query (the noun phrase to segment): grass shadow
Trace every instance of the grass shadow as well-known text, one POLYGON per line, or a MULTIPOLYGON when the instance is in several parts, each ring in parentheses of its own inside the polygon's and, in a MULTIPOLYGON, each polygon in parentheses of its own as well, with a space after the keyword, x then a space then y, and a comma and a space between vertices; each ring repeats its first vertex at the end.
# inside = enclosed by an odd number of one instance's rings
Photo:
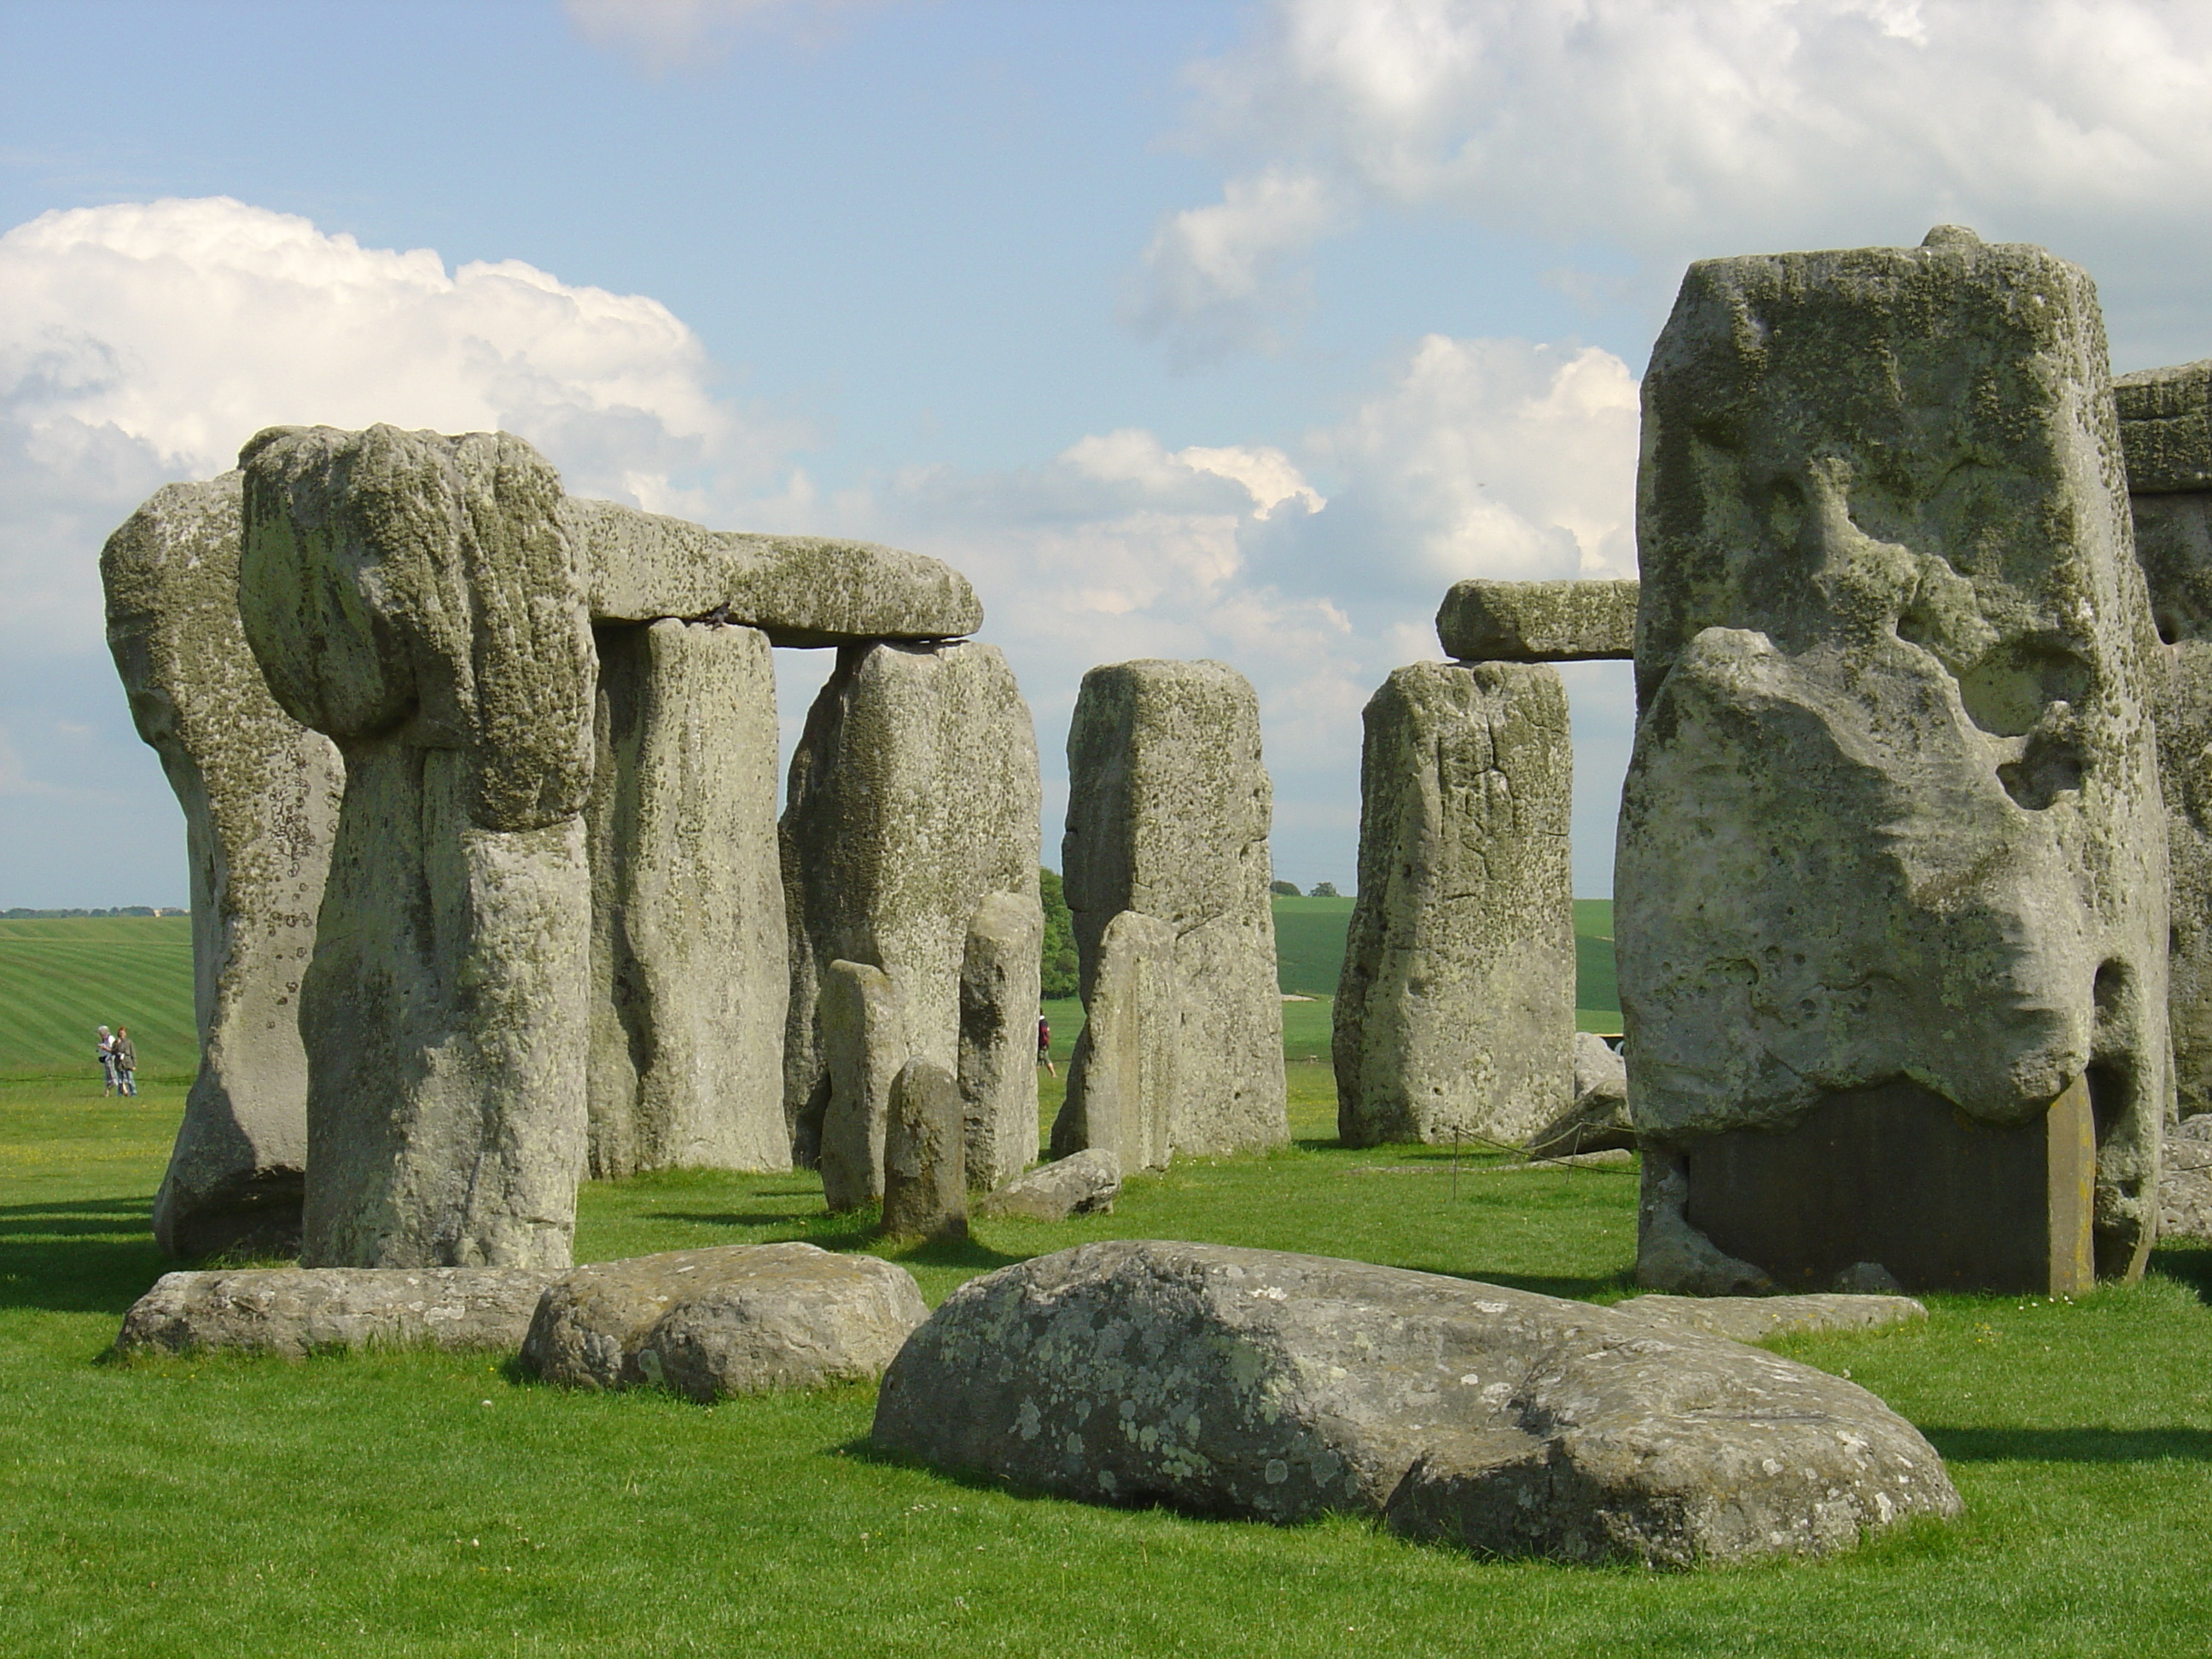
POLYGON ((149 1235, 150 1195, 0 1206, 0 1307, 121 1316, 164 1271, 176 1265, 163 1259, 149 1235))
POLYGON ((2200 1301, 2212 1305, 2212 1245, 2192 1243, 2178 1246, 2162 1246, 2154 1249, 2148 1263, 2149 1269, 2190 1286, 2200 1301))
POLYGON ((989 1247, 970 1236, 960 1238, 939 1238, 920 1241, 896 1251, 891 1259, 905 1264, 987 1272, 1032 1259, 1029 1255, 1008 1254, 989 1247))
POLYGON ((2212 1462, 2212 1431, 2187 1428, 2130 1430, 2097 1426, 2062 1429, 1996 1429, 1939 1426, 1923 1424, 1916 1425, 1948 1462, 2027 1462, 2106 1464, 2173 1461, 2212 1462))

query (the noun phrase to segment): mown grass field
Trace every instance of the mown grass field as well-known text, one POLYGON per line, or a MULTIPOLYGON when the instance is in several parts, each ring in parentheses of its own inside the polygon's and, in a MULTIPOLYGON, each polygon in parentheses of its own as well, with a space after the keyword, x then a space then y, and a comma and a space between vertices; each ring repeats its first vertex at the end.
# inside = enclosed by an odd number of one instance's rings
POLYGON ((99 1074, 93 1055, 97 1024, 128 1026, 137 1052, 142 1076, 187 1075, 197 1066, 197 1040, 193 1026, 191 921, 181 916, 0 920, 0 1076, 99 1074))

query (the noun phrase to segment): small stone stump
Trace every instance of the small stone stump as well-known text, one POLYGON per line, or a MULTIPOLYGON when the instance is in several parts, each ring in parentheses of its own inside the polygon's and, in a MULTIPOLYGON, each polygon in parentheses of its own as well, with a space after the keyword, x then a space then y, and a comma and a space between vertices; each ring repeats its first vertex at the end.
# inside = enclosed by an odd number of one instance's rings
POLYGON ((884 1157, 883 1231, 890 1237, 932 1239, 965 1239, 968 1230, 962 1095, 957 1079, 940 1065, 921 1058, 909 1060, 896 1076, 890 1093, 884 1157))
POLYGON ((829 1101, 822 1121, 820 1164, 826 1203, 833 1212, 857 1208, 883 1197, 885 1147, 895 1084, 909 1056, 902 1001, 888 975, 873 965, 840 961, 832 963, 823 982, 821 1011, 823 1045, 828 1065, 829 1101))

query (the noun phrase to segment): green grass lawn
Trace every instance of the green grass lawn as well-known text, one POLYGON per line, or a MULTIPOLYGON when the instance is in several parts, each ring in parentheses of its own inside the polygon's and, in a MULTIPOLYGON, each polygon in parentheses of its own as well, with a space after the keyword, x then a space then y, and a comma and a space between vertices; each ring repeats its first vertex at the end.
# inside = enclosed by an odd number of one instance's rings
POLYGON ((191 921, 182 916, 0 920, 0 1077, 46 1075, 100 1077, 93 1055, 96 1024, 127 1025, 138 1055, 143 1080, 146 1075, 188 1075, 197 1066, 197 1039, 193 1024, 191 921))

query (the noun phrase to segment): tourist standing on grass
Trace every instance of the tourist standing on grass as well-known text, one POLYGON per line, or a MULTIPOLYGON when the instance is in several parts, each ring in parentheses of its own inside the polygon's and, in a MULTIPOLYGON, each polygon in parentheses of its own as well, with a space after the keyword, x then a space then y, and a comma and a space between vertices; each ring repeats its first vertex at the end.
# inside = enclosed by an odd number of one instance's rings
POLYGON ((1047 1018, 1041 1013, 1037 1024, 1037 1062, 1047 1069, 1048 1074, 1056 1079, 1057 1073, 1050 1052, 1050 1029, 1047 1018))
POLYGON ((104 1095, 112 1096, 118 1091, 118 1081, 113 1051, 114 1039, 106 1025, 101 1024, 97 1029, 96 1057, 102 1069, 105 1083, 104 1095))
POLYGON ((127 1027, 118 1026, 112 1042, 112 1051, 114 1072, 120 1094, 125 1097, 136 1097, 135 1078, 136 1063, 135 1048, 128 1036, 127 1027))

